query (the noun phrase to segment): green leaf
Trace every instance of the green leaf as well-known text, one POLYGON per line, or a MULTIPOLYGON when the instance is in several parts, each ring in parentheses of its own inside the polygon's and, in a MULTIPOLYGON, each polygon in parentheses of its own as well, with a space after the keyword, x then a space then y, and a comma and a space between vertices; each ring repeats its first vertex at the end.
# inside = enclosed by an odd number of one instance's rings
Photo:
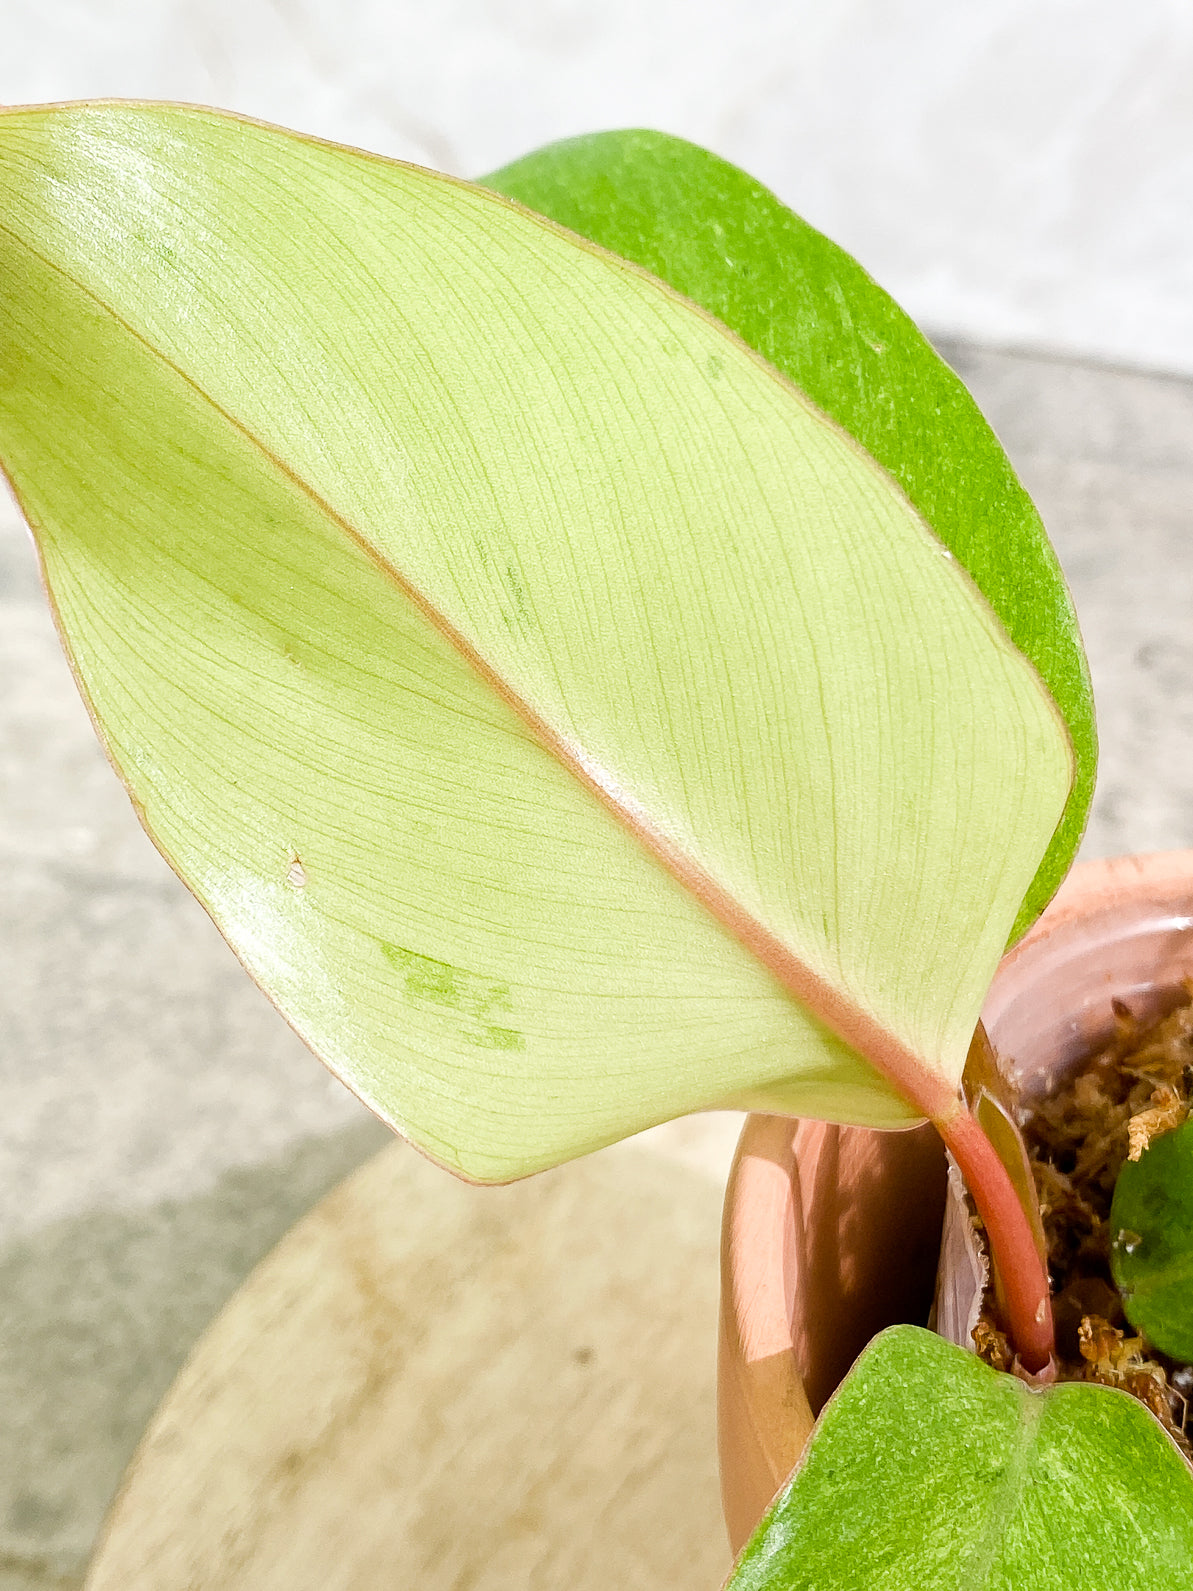
POLYGON ((1097 746, 1091 687, 1071 599, 1038 514, 969 393, 905 314, 850 256, 786 208, 760 183, 711 153, 662 132, 632 130, 581 136, 538 150, 484 179, 487 184, 654 273, 710 312, 797 384, 889 471, 934 531, 969 571, 1018 647, 1031 659, 1065 716, 1075 753, 1076 775, 1065 814, 1022 905, 1012 937, 1018 937, 1042 911, 1076 855, 1093 795, 1097 746))
POLYGON ((683 1111, 734 1103, 893 1127, 950 1102, 989 977, 1068 795, 1072 757, 1053 703, 982 599, 881 470, 777 373, 707 316, 657 281, 485 190, 217 113, 173 107, 104 105, 0 112, 0 452, 35 531, 64 639, 104 740, 151 834, 293 1025, 340 1076, 434 1158, 482 1181, 522 1175, 683 1111))
POLYGON ((1193 1473, 1150 1413, 1124 1392, 1069 1382, 1038 1393, 922 1329, 900 1325, 874 1339, 823 1413, 800 1465, 744 1549, 725 1591, 1050 1591, 1151 1591, 1188 1586, 1193 1555, 1193 1473))
POLYGON ((1137 1162, 1125 1161, 1116 1184, 1110 1218, 1112 1272, 1122 1293, 1127 1317, 1155 1346, 1176 1359, 1193 1363, 1193 1121, 1191 1117, 1180 1128, 1156 1137, 1137 1162))

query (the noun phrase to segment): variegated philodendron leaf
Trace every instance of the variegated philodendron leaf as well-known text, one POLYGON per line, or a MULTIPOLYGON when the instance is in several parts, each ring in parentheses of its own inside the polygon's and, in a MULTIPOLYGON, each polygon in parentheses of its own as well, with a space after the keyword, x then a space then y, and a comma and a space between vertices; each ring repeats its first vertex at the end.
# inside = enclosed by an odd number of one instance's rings
POLYGON ((992 1591, 1175 1591, 1193 1584, 1193 1472, 1151 1414, 1125 1392, 1071 1382, 1036 1392, 927 1331, 901 1325, 874 1339, 829 1403, 795 1472, 744 1549, 725 1591, 992 1591))
POLYGON ((0 454, 35 533, 66 646, 105 743, 152 836, 295 1027, 346 1082, 436 1159, 477 1180, 510 1179, 681 1112, 733 1102, 891 1127, 948 1107, 987 983, 1067 802, 1074 765, 1061 713, 988 602, 888 472, 772 365, 668 285, 487 190, 210 111, 142 104, 0 112, 0 454))

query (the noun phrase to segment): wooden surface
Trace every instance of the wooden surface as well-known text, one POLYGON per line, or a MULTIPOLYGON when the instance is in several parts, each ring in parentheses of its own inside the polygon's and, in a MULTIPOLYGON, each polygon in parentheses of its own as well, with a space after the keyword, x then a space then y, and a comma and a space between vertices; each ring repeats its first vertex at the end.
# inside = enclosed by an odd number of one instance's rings
POLYGON ((88 1591, 369 1591, 418 1585, 422 1591, 594 1591, 716 1587, 730 1567, 714 1474, 713 1385, 719 1191, 708 1178, 629 1146, 506 1189, 476 1189, 454 1182, 401 1144, 383 1151, 314 1209, 260 1265, 207 1332, 155 1416, 125 1480, 87 1580, 88 1591))

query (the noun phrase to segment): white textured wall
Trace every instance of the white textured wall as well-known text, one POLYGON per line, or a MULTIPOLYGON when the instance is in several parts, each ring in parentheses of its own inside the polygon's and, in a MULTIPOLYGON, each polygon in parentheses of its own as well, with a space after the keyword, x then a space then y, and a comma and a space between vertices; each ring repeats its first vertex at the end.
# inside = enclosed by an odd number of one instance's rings
POLYGON ((1193 0, 175 0, 0 0, 0 102, 109 95, 207 101, 470 176, 552 138, 608 126, 653 125, 694 138, 747 167, 859 256, 928 328, 985 340, 1068 350, 1156 368, 1193 372, 1193 0))

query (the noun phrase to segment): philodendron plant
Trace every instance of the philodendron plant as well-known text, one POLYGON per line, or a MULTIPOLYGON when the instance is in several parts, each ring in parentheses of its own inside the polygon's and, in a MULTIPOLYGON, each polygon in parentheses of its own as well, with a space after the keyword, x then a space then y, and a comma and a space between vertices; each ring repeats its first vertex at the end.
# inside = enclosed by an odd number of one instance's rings
MULTIPOLYGON (((1066 590, 1035 512, 965 390, 866 273, 738 170, 678 140, 649 133, 605 134, 546 148, 475 186, 205 109, 96 103, 0 113, 0 455, 36 537, 63 640, 103 742, 148 831, 292 1026, 370 1107, 450 1171, 486 1183, 528 1175, 677 1114, 727 1105, 895 1129, 929 1118, 955 1156, 983 1219, 1020 1364, 1046 1382, 1052 1347, 1047 1277, 1020 1192, 958 1088, 984 995, 1004 946, 1038 915, 1073 858, 1093 787, 1094 739, 1086 670, 1066 590)), ((908 1326, 875 1341, 827 1409, 802 1466, 734 1570, 739 1587, 1172 1586, 1193 1584, 1193 1475, 1150 1413, 1118 1392, 1083 1385, 1036 1389, 908 1326)))

